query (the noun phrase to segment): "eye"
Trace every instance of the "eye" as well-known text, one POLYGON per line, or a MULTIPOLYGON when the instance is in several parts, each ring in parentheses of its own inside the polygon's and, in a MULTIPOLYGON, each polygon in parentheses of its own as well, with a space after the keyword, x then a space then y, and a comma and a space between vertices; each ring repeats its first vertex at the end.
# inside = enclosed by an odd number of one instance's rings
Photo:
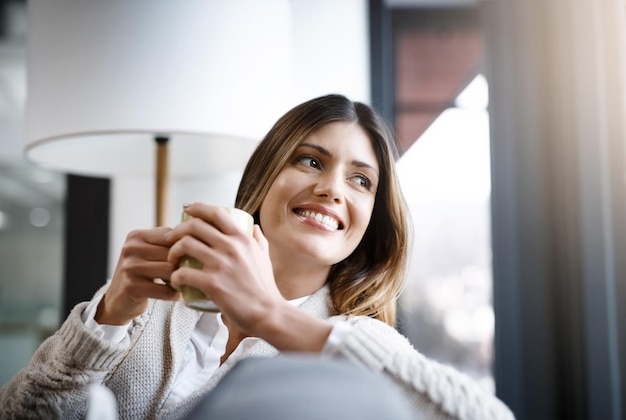
POLYGON ((352 177, 353 182, 354 182, 359 186, 364 188, 370 191, 372 187, 372 183, 370 179, 364 175, 358 174, 352 177))
POLYGON ((294 164, 296 164, 317 169, 321 169, 321 163, 319 159, 313 156, 309 155, 301 155, 292 160, 294 164))

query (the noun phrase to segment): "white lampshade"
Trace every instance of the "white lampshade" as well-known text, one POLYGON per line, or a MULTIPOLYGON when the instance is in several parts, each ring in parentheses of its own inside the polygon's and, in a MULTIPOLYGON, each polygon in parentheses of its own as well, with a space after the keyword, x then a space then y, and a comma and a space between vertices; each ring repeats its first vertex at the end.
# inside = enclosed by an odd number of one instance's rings
POLYGON ((28 158, 40 164, 66 172, 91 175, 153 174, 155 165, 154 135, 169 135, 170 172, 174 178, 243 168, 252 150, 275 121, 287 108, 291 83, 290 9, 288 0, 257 1, 252 0, 29 0, 28 87, 26 114, 26 152, 28 158))

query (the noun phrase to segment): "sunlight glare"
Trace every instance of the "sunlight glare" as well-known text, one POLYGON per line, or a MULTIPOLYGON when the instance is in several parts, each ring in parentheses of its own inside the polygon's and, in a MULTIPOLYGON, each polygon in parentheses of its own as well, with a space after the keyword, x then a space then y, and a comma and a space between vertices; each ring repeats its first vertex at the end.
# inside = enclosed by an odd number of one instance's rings
POLYGON ((450 108, 445 110, 401 158, 398 163, 398 171, 403 189, 409 203, 434 200, 455 201, 464 200, 483 200, 489 198, 491 186, 490 173, 489 126, 488 113, 486 109, 487 86, 480 74, 457 98, 458 103, 464 104, 464 108, 450 108))

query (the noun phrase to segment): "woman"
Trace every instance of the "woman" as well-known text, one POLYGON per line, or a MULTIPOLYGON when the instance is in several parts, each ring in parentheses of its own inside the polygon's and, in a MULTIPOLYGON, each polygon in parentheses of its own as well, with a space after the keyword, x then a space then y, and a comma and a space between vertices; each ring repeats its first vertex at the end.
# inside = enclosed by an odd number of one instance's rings
POLYGON ((85 413, 89 385, 102 382, 115 393, 121 418, 183 418, 240 359, 256 356, 271 357, 285 352, 320 353, 348 360, 390 377, 413 406, 415 418, 513 418, 508 408, 457 372, 423 357, 394 329, 396 300, 403 286, 408 244, 407 212, 395 174, 391 137, 380 117, 370 107, 333 94, 305 102, 287 113, 272 128, 251 157, 243 175, 235 204, 253 215, 257 224, 252 238, 237 229, 223 209, 199 203, 185 206, 185 211, 195 218, 172 229, 164 227, 132 232, 127 238, 112 280, 88 303, 78 304, 57 333, 41 345, 30 365, 0 390, 0 404, 9 415, 54 414, 63 418, 79 418, 85 413), (154 279, 168 280, 175 288, 183 284, 199 288, 220 306, 221 315, 202 313, 186 307, 173 289, 154 279), (202 262, 203 270, 175 267, 184 254, 202 262))

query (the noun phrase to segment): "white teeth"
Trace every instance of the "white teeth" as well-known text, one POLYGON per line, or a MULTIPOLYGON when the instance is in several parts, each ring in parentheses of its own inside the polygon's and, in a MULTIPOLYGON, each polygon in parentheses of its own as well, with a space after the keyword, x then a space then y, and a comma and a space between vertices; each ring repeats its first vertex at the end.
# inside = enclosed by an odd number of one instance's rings
POLYGON ((321 223, 335 230, 338 229, 339 225, 338 221, 332 217, 319 213, 309 210, 298 210, 297 213, 305 217, 313 219, 319 223, 321 223))

